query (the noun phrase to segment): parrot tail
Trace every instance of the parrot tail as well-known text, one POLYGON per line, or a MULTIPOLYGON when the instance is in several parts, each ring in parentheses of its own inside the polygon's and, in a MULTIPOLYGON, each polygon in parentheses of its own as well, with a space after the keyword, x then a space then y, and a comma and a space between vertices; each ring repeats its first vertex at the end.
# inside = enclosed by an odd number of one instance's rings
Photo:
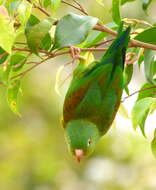
POLYGON ((119 31, 117 37, 111 45, 107 51, 104 55, 101 60, 101 64, 106 64, 112 62, 113 62, 114 66, 114 68, 118 65, 119 65, 124 68, 125 57, 126 53, 126 49, 127 49, 130 38, 130 32, 131 28, 129 27, 125 30, 123 32, 123 23, 119 29, 119 31))

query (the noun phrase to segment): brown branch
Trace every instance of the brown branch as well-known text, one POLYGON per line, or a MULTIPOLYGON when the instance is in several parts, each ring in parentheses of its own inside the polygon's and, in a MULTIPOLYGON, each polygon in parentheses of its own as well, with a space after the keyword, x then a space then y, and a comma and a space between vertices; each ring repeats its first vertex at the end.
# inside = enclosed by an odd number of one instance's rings
MULTIPOLYGON (((31 52, 31 50, 27 48, 12 48, 13 51, 20 51, 31 52)), ((41 53, 49 54, 48 53, 48 51, 44 50, 37 50, 41 53)))
MULTIPOLYGON (((43 8, 37 5, 33 4, 33 8, 37 8, 38 9, 44 14, 49 17, 50 17, 50 14, 43 8)), ((28 2, 32 4, 31 0, 27 0, 28 2)))
MULTIPOLYGON (((142 42, 137 40, 131 40, 130 43, 129 47, 139 47, 143 48, 148 49, 156 50, 156 45, 151 44, 142 42)), ((109 28, 105 26, 99 25, 97 25, 92 29, 96 30, 108 33, 114 36, 118 35, 117 34, 117 32, 112 30, 112 29, 109 28)))
POLYGON ((114 40, 116 39, 108 39, 110 40, 106 40, 102 42, 95 45, 95 47, 97 47, 105 44, 114 40))
POLYGON ((128 96, 124 97, 122 101, 120 102, 123 102, 130 97, 140 92, 148 90, 155 88, 156 88, 156 86, 151 86, 153 87, 143 88, 145 89, 138 90, 134 92, 128 96))

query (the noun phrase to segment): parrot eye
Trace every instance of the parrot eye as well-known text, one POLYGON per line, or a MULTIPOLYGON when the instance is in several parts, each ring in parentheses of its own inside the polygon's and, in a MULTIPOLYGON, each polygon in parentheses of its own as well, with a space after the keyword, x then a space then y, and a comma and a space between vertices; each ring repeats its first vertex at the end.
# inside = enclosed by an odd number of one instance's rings
POLYGON ((90 146, 91 142, 91 139, 89 137, 87 145, 90 146))

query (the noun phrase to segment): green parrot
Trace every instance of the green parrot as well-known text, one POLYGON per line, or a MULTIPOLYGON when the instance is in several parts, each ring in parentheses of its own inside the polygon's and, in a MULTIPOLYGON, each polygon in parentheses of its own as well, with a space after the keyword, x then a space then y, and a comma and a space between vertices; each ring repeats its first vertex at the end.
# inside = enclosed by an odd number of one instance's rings
POLYGON ((125 58, 126 51, 130 37, 130 26, 125 30, 121 29, 116 39, 112 44, 99 62, 94 62, 88 66, 82 63, 78 65, 74 72, 73 77, 65 98, 63 110, 63 126, 65 130, 65 135, 67 142, 69 150, 76 159, 80 161, 82 157, 90 155, 93 152, 98 141, 108 130, 112 123, 119 107, 123 90, 123 73, 125 58))

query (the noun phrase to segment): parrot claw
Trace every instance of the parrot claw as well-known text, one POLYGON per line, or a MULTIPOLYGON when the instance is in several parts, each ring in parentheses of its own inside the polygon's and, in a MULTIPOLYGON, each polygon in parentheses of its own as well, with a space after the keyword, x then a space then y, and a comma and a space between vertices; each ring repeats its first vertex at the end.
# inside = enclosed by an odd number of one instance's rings
POLYGON ((71 46, 70 45, 70 49, 71 57, 74 59, 72 60, 80 59, 84 59, 84 57, 80 55, 81 49, 77 47, 71 46))
POLYGON ((129 65, 133 64, 134 63, 139 59, 137 58, 135 53, 128 53, 126 56, 126 64, 129 65))

